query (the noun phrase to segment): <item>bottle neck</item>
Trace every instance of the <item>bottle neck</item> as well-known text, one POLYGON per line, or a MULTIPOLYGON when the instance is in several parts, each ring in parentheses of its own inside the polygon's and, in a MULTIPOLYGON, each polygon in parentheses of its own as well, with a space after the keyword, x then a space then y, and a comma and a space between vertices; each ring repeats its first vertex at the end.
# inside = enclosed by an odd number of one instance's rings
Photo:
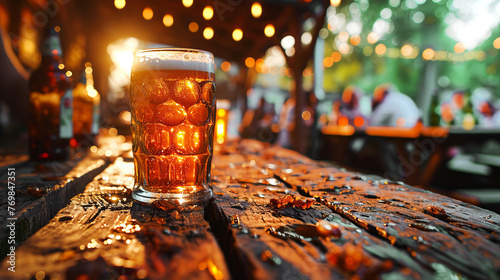
POLYGON ((41 51, 42 57, 42 64, 50 64, 57 67, 64 62, 62 58, 63 54, 62 50, 61 41, 58 32, 54 28, 50 28, 46 34, 42 43, 42 47, 41 51))

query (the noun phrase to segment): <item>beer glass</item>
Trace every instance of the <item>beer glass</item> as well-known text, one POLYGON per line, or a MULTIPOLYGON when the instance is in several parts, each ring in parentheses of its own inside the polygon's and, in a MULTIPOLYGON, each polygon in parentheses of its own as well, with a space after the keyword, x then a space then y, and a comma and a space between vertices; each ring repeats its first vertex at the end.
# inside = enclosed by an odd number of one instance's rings
POLYGON ((131 86, 130 99, 132 118, 132 134, 135 174, 135 181, 132 195, 135 200, 144 203, 151 203, 156 200, 176 201, 181 204, 192 204, 209 199, 212 195, 210 184, 210 174, 213 149, 213 139, 215 116, 214 58, 212 54, 203 50, 164 48, 135 51, 131 77, 131 86))

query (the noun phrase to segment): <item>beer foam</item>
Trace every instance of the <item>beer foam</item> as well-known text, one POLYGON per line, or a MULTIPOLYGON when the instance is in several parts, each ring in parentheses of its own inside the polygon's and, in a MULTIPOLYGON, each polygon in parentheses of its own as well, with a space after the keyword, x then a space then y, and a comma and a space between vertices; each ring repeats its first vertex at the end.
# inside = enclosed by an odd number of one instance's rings
POLYGON ((134 68, 133 66, 132 72, 140 71, 163 70, 181 70, 200 71, 212 73, 215 72, 213 60, 213 56, 207 52, 197 53, 193 52, 191 53, 171 51, 166 52, 158 51, 140 51, 135 54, 134 68))

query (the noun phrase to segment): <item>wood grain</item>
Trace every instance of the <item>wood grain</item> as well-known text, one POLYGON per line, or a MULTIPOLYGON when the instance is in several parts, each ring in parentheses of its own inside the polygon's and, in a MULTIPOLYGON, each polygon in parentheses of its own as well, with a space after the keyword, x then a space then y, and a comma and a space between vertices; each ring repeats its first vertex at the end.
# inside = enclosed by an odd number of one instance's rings
MULTIPOLYGON (((203 206, 181 206, 169 211, 131 202, 131 187, 133 183, 133 162, 129 159, 119 158, 95 179, 45 226, 28 239, 16 252, 18 272, 14 278, 37 278, 41 275, 62 279, 156 279, 423 279, 500 279, 500 215, 444 196, 376 176, 351 172, 340 167, 309 159, 295 152, 255 141, 244 140, 221 147, 212 162, 212 178, 214 198, 203 206), (275 204, 270 201, 284 201, 285 197, 295 203, 275 204), (306 202, 309 198, 312 205, 301 207, 300 201, 306 202)), ((5 261, 0 272, 0 278, 7 276, 5 261)))

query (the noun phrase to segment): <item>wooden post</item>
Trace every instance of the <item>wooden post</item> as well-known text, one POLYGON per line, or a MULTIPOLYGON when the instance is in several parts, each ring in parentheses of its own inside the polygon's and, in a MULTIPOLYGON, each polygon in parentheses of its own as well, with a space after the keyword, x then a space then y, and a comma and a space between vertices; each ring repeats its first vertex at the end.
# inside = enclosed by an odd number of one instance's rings
POLYGON ((302 116, 302 112, 306 111, 308 103, 306 94, 303 88, 303 72, 307 65, 308 61, 312 59, 318 35, 320 30, 323 26, 325 19, 327 9, 331 2, 324 0, 320 2, 321 8, 315 10, 320 12, 314 13, 308 9, 299 5, 295 6, 292 20, 289 31, 295 40, 295 54, 292 56, 285 56, 288 66, 292 69, 295 86, 292 90, 290 97, 296 99, 295 112, 295 125, 292 134, 292 145, 293 149, 303 154, 307 153, 309 141, 309 137, 303 133, 308 129, 302 116), (301 37, 304 32, 303 23, 309 17, 314 18, 316 23, 314 27, 311 31, 313 39, 309 45, 303 45, 301 42, 301 37))

